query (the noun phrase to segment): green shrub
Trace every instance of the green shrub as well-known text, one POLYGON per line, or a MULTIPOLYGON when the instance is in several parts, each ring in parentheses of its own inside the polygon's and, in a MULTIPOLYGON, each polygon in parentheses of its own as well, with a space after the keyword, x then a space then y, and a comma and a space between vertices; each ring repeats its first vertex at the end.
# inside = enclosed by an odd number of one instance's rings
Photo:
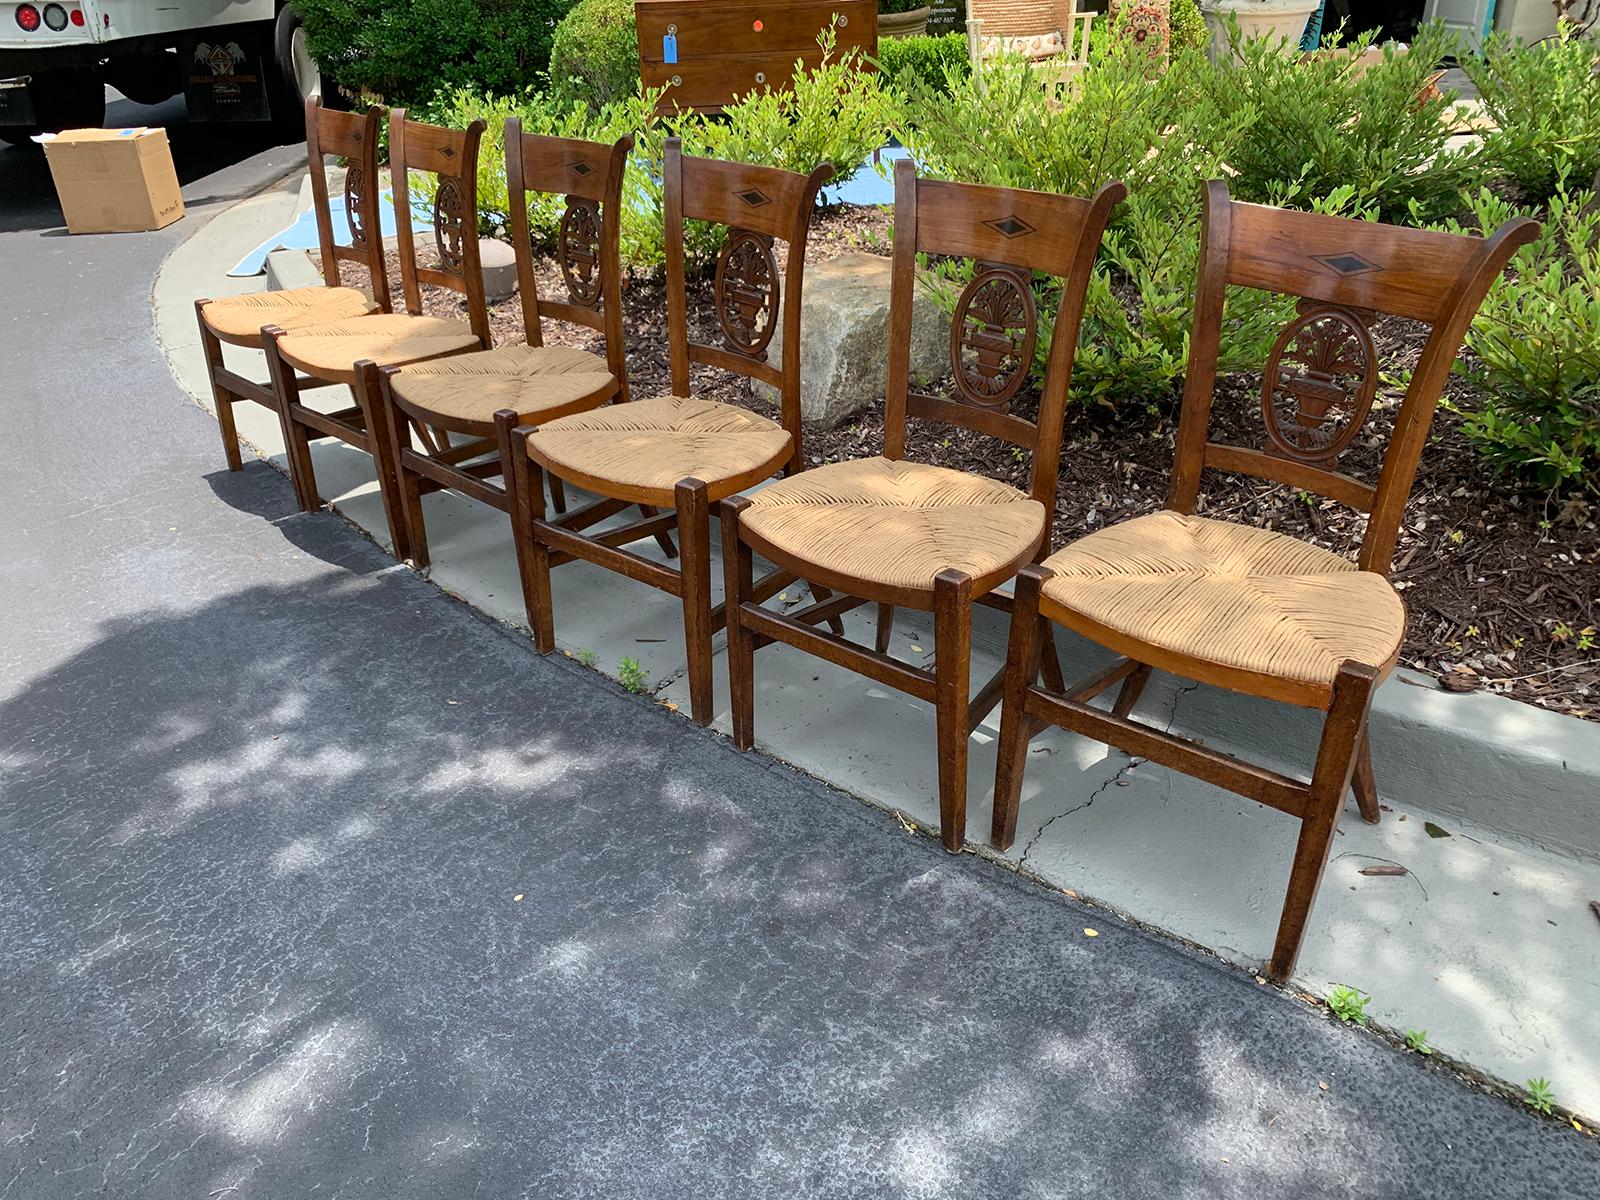
MULTIPOLYGON (((1459 403, 1465 430, 1494 467, 1533 478, 1546 487, 1581 484, 1600 491, 1600 207, 1593 193, 1557 194, 1550 203, 1541 237, 1521 251, 1506 274, 1490 290, 1465 340, 1477 364, 1456 364, 1478 384, 1483 396, 1475 409, 1459 403)), ((1484 189, 1474 203, 1477 231, 1488 233, 1515 214, 1514 208, 1484 189)))
POLYGON ((1486 152, 1493 165, 1510 177, 1529 199, 1545 200, 1562 188, 1586 187, 1600 168, 1600 81, 1595 74, 1600 48, 1594 40, 1581 36, 1573 25, 1563 22, 1557 36, 1531 46, 1507 35, 1495 34, 1485 41, 1481 56, 1463 56, 1462 67, 1480 91, 1485 111, 1500 128, 1485 135, 1486 152))
POLYGON ((1343 49, 1293 56, 1265 38, 1234 44, 1240 61, 1223 61, 1194 76, 1216 109, 1248 125, 1227 159, 1235 173, 1229 184, 1238 199, 1302 207, 1346 184, 1353 188, 1357 207, 1375 206, 1382 219, 1426 220, 1460 212, 1466 194, 1481 181, 1485 165, 1478 149, 1448 147, 1449 127, 1443 117, 1456 96, 1453 92, 1420 99, 1437 62, 1454 47, 1453 35, 1437 22, 1422 29, 1408 53, 1386 45, 1382 59, 1361 71, 1354 60, 1372 44, 1367 33, 1343 49))
POLYGON ((880 76, 867 68, 861 49, 853 47, 835 58, 836 35, 830 28, 818 39, 825 53, 820 65, 807 71, 797 62, 790 90, 750 92, 724 109, 725 120, 700 122, 699 140, 710 157, 775 167, 806 174, 826 163, 833 165, 836 179, 846 179, 883 146, 890 105, 880 76))
POLYGON ((965 35, 957 31, 942 35, 886 39, 879 43, 877 63, 886 88, 903 91, 911 78, 916 78, 937 92, 949 93, 949 78, 964 79, 970 74, 970 59, 965 35))
POLYGON ((350 92, 378 97, 391 104, 422 106, 440 91, 466 87, 497 94, 514 94, 547 69, 554 28, 573 0, 294 0, 303 21, 309 45, 329 77, 350 92))
POLYGON ((574 100, 582 100, 595 110, 632 96, 640 86, 639 50, 633 0, 580 0, 556 27, 550 57, 551 86, 574 100))
MULTIPOLYGON (((1073 383, 1074 398, 1105 403, 1170 398, 1184 370, 1194 294, 1202 182, 1223 173, 1228 150, 1248 124, 1248 115, 1220 113, 1194 77, 1210 68, 1200 54, 1181 53, 1167 72, 1150 80, 1146 58, 1124 45, 1085 74, 1078 94, 1059 103, 1044 90, 1025 60, 1004 55, 986 63, 983 81, 962 80, 946 98, 920 82, 911 86, 893 129, 927 174, 940 178, 1088 196, 1106 182, 1121 178, 1131 195, 1115 214, 1088 295, 1073 383)), ((1265 359, 1275 307, 1258 303, 1238 305, 1224 336, 1223 363, 1257 365, 1265 359)), ((957 288, 970 276, 966 268, 944 264, 936 275, 936 299, 952 309, 957 288)), ((1041 328, 1037 351, 1040 372, 1048 357, 1055 302, 1052 288, 1040 294, 1041 328)))

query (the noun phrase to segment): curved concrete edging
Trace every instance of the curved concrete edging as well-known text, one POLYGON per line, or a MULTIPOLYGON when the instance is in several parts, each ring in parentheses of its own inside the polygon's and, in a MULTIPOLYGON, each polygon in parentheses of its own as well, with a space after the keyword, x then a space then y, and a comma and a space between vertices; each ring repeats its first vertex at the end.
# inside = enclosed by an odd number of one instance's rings
MULTIPOLYGON (((1379 827, 1344 821, 1296 979, 1315 994, 1345 982, 1375 996, 1369 1014, 1394 1029, 1425 1028, 1439 1049, 1505 1080, 1546 1075, 1576 1111, 1600 1114, 1600 1033, 1587 1020, 1600 979, 1597 933, 1586 903, 1600 895, 1600 727, 1495 696, 1445 694, 1424 677, 1402 671, 1381 689, 1374 704, 1372 735, 1380 790, 1391 811, 1379 827), (1360 876, 1372 862, 1401 862, 1410 872, 1404 879, 1360 876)), ((1068 888, 1252 969, 1269 948, 1294 835, 1293 822, 1190 780, 1062 734, 1041 737, 1031 761, 1017 844, 997 860, 1054 887, 1068 888)), ((832 667, 774 646, 758 667, 758 737, 765 752, 917 824, 937 823, 929 713, 832 667)), ((554 576, 563 648, 594 651, 609 674, 622 654, 639 660, 661 700, 687 708, 676 600, 573 564, 554 576)), ((222 271, 290 218, 296 186, 287 181, 217 216, 170 255, 153 289, 157 335, 181 386, 210 408, 194 327, 193 298, 219 291, 222 271)), ((1144 715, 1292 773, 1304 773, 1316 743, 1317 715, 1160 677, 1140 705, 1144 715)), ((511 547, 500 515, 443 492, 427 498, 436 583, 501 622, 525 628, 511 547)), ((319 481, 336 508, 381 544, 388 539, 365 455, 333 445, 316 449, 319 481)), ((973 741, 969 835, 978 844, 988 826, 995 716, 973 741)), ((973 678, 983 679, 1004 660, 1004 617, 981 608, 975 616, 973 678)), ((275 418, 252 405, 239 406, 241 434, 269 461, 282 455, 275 418)), ((933 646, 921 614, 900 615, 896 650, 914 660, 933 646)), ((1080 640, 1062 640, 1070 675, 1101 653, 1080 640)), ((263 281, 233 281, 235 291, 259 288, 263 281)))

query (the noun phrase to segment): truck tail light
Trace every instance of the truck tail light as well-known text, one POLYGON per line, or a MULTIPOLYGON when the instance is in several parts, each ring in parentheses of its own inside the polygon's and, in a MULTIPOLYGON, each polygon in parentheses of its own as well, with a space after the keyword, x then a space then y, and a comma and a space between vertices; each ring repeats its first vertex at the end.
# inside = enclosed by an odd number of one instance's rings
POLYGON ((68 24, 67 11, 59 4, 53 3, 45 6, 43 10, 43 19, 46 26, 53 32, 59 32, 65 30, 68 24))
POLYGON ((39 11, 33 4, 21 4, 16 8, 15 15, 16 24, 25 32, 33 32, 39 29, 41 22, 41 16, 39 11))
POLYGON ((70 20, 73 25, 78 27, 82 27, 86 24, 84 15, 81 9, 73 9, 70 13, 70 20))

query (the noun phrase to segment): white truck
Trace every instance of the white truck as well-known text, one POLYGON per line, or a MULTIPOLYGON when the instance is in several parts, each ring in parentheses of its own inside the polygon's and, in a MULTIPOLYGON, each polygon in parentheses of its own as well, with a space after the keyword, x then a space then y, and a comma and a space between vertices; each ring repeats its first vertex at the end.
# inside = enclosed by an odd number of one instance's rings
POLYGON ((294 126, 306 97, 321 92, 320 71, 308 51, 298 15, 282 0, 0 0, 0 139, 20 145, 35 132, 98 125, 103 121, 106 83, 138 103, 157 104, 183 92, 193 121, 278 121, 294 126))

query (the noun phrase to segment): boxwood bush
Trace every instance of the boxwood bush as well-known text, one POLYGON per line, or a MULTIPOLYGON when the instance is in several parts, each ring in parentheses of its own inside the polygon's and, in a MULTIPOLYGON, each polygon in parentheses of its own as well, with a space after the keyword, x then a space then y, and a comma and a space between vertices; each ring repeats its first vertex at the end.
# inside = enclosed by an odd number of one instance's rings
POLYGON ((310 48, 332 80, 350 93, 377 98, 391 104, 421 106, 441 91, 470 86, 487 93, 512 94, 522 91, 547 70, 555 26, 574 0, 294 0, 303 21, 310 48))
POLYGON ((555 91, 597 109, 632 96, 640 85, 639 49, 633 0, 579 0, 556 28, 550 59, 550 84, 555 91))

